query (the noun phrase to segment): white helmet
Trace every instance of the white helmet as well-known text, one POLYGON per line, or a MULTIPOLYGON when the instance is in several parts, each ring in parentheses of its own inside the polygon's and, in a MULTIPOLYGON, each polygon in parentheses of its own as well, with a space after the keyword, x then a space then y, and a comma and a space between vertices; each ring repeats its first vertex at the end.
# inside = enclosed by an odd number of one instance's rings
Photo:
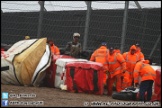
POLYGON ((77 36, 80 37, 80 34, 79 33, 75 33, 74 32, 73 37, 77 36))

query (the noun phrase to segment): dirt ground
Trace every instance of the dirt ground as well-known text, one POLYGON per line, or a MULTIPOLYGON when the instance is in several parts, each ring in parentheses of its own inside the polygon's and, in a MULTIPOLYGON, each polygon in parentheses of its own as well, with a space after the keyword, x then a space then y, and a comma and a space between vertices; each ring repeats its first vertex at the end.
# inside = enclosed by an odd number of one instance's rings
MULTIPOLYGON (((27 102, 28 101, 43 102, 43 104, 39 105, 10 105, 9 103, 9 106, 17 107, 24 107, 22 106, 29 107, 34 106, 47 107, 92 107, 92 102, 101 102, 105 103, 110 102, 131 102, 129 101, 125 101, 112 99, 112 97, 105 95, 98 95, 82 93, 72 93, 65 91, 60 90, 60 89, 44 87, 29 87, 21 86, 9 85, 5 85, 1 84, 1 92, 8 92, 9 94, 9 102, 14 101, 23 101, 27 102), (37 97, 27 98, 23 97, 17 98, 15 97, 11 98, 10 95, 13 94, 22 94, 20 93, 29 94, 35 94, 36 96, 37 97)), ((107 104, 106 103, 107 107, 112 107, 107 104)), ((98 107, 100 107, 99 105, 98 107)))

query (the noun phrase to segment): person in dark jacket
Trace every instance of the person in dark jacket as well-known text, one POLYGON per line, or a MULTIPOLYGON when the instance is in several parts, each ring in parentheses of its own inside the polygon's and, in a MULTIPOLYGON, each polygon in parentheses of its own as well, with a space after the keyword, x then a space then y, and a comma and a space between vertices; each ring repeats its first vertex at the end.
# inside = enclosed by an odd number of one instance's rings
POLYGON ((68 55, 69 55, 76 58, 80 58, 81 52, 82 51, 81 48, 81 43, 79 42, 80 34, 78 33, 74 33, 73 36, 73 41, 68 42, 65 48, 65 54, 68 55))

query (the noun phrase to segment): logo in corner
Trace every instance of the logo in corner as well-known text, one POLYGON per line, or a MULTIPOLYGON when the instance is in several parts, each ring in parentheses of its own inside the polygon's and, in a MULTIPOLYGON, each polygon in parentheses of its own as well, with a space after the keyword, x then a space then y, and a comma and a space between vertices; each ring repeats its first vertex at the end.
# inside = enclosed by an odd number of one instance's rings
POLYGON ((8 100, 2 100, 2 106, 8 106, 8 100))
POLYGON ((2 92, 2 99, 8 99, 8 92, 2 92))

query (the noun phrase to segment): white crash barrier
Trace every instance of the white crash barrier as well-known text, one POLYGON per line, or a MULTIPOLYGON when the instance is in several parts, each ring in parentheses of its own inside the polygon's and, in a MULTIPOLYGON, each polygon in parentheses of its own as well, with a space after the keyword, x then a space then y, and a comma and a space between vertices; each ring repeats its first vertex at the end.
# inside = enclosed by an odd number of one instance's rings
POLYGON ((32 82, 33 86, 39 87, 37 86, 39 86, 43 83, 43 79, 44 79, 46 74, 45 70, 50 66, 51 62, 51 53, 49 45, 46 45, 46 51, 40 61, 36 69, 32 78, 32 82))
POLYGON ((31 80, 36 68, 44 53, 46 49, 46 43, 47 39, 45 38, 40 38, 42 39, 37 39, 23 40, 16 43, 8 50, 1 55, 1 68, 5 66, 9 66, 9 70, 2 71, 1 74, 1 83, 4 84, 24 85, 31 85, 31 80))
POLYGON ((55 82, 55 87, 58 88, 62 88, 62 85, 65 85, 66 75, 66 71, 65 67, 68 62, 72 62, 83 61, 84 62, 85 60, 85 62, 89 60, 83 59, 77 59, 63 58, 59 58, 61 59, 57 59, 55 64, 57 65, 56 71, 55 82))

